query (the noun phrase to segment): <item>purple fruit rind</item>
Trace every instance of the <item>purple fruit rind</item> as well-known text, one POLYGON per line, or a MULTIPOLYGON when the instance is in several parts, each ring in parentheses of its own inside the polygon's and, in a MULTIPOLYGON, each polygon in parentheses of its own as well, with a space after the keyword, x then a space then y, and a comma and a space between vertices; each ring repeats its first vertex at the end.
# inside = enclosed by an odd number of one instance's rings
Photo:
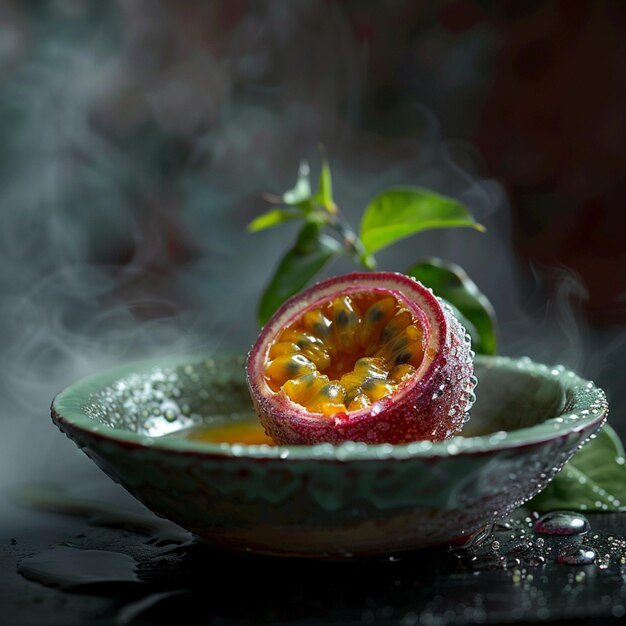
POLYGON ((249 389, 255 409, 267 433, 276 443, 310 445, 325 442, 336 444, 349 440, 370 443, 402 443, 419 440, 441 440, 449 438, 459 431, 473 402, 473 391, 477 380, 473 376, 473 355, 469 336, 450 308, 416 280, 402 274, 380 272, 376 273, 355 273, 322 281, 284 303, 264 328, 249 355, 246 369, 249 389), (412 379, 393 394, 360 411, 328 417, 309 412, 280 393, 272 392, 264 381, 263 366, 268 346, 281 330, 317 302, 346 292, 377 288, 385 289, 411 306, 422 323, 426 339, 424 362, 412 379))

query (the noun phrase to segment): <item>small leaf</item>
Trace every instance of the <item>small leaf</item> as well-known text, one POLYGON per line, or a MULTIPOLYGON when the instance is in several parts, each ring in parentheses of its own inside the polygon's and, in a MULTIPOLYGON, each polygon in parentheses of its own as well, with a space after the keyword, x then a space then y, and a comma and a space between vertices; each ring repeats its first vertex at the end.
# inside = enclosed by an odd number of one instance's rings
POLYGON ((466 328, 472 338, 472 347, 476 352, 486 354, 496 354, 495 313, 493 307, 489 301, 467 274, 460 266, 434 258, 429 258, 412 267, 407 273, 432 289, 435 294, 448 302, 461 322, 466 328))
POLYGON ((312 194, 310 184, 310 168, 307 161, 302 161, 299 168, 298 174, 298 178, 294 187, 290 190, 284 193, 282 197, 283 202, 288 205, 297 205, 310 199, 312 194))
POLYGON ((461 203, 428 190, 415 187, 390 188, 372 200, 365 210, 361 225, 361 238, 367 250, 372 253, 411 235, 429 229, 461 226, 465 226, 484 231, 484 227, 476 223, 465 207, 461 203))
POLYGON ((271 228, 285 222, 303 216, 302 212, 293 210, 274 208, 265 213, 261 214, 248 224, 247 229, 250 232, 257 232, 269 228, 271 228))
POLYGON ((618 436, 609 425, 605 424, 596 437, 585 444, 563 468, 547 486, 544 490, 529 502, 528 506, 538 511, 543 512, 565 509, 584 511, 626 511, 626 470, 624 449, 618 436))
POLYGON ((318 185, 318 188, 313 200, 326 209, 329 213, 336 214, 338 209, 333 199, 332 192, 332 179, 329 164, 321 147, 321 168, 318 185))
POLYGON ((265 324, 280 305, 288 298, 301 290, 318 271, 334 256, 342 251, 341 245, 333 239, 322 234, 320 225, 313 223, 306 223, 299 233, 296 243, 285 255, 278 266, 272 279, 262 295, 258 313, 258 319, 261 326, 265 324))

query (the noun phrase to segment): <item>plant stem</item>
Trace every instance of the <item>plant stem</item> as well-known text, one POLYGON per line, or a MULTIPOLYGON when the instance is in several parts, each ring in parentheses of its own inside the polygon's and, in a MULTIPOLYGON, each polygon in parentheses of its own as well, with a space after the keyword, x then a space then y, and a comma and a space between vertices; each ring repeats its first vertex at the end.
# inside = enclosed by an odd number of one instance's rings
POLYGON ((339 236, 348 255, 352 257, 366 269, 372 271, 376 269, 377 265, 374 256, 368 253, 361 240, 338 209, 336 214, 332 215, 328 223, 339 236))

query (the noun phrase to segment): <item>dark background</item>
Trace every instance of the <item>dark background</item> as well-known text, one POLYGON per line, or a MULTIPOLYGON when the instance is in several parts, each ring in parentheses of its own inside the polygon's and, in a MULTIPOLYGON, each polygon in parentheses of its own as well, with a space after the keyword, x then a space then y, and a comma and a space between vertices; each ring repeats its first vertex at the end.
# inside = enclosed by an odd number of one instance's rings
MULTIPOLYGON (((462 229, 421 234, 379 254, 380 268, 402 271, 426 255, 436 255, 462 264, 494 304, 499 318, 500 352, 565 364, 605 387, 611 399, 613 424, 625 435, 623 387, 626 266, 624 211, 626 139, 626 5, 620 1, 568 2, 387 1, 198 2, 59 0, 0 2, 0 335, 2 363, 0 381, 7 420, 37 449, 36 461, 47 464, 51 431, 46 414, 51 395, 78 377, 146 354, 178 352, 191 348, 248 349, 256 336, 255 308, 263 286, 296 233, 295 225, 250 236, 244 226, 266 206, 262 192, 279 193, 292 186, 300 159, 309 158, 316 176, 319 141, 325 145, 333 171, 336 200, 356 227, 368 199, 392 183, 424 185, 464 201, 488 230, 486 235, 462 229)), ((348 261, 330 266, 327 275, 353 270, 348 261)))
MULTIPOLYGON (((626 187, 626 3, 619 1, 324 1, 224 2, 59 0, 53 2, 3 1, 0 5, 0 387, 3 406, 0 424, 2 486, 29 480, 65 480, 79 471, 84 486, 97 472, 48 421, 48 406, 54 393, 81 376, 142 356, 199 349, 247 350, 256 337, 255 305, 277 262, 295 234, 295 226, 250 236, 244 226, 265 207, 263 192, 280 193, 292 185, 300 159, 309 158, 315 175, 319 167, 317 144, 324 143, 333 170, 335 198, 355 227, 369 198, 394 183, 423 185, 464 201, 488 233, 460 230, 423 233, 379 254, 380 268, 402 271, 424 256, 436 255, 461 264, 493 302, 499 317, 500 352, 566 365, 605 387, 611 404, 611 423, 625 439, 626 231, 622 217, 626 187)), ((354 269, 347 261, 332 265, 326 275, 354 269)))

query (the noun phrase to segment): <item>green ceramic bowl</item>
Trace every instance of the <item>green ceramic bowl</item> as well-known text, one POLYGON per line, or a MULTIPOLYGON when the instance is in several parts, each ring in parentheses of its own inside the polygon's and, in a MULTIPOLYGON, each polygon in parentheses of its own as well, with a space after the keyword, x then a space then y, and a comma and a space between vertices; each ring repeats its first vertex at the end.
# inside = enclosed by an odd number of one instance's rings
POLYGON ((348 442, 338 446, 278 446, 204 443, 157 436, 192 424, 251 419, 251 407, 244 376, 244 359, 239 356, 197 355, 168 360, 155 360, 127 366, 83 380, 62 391, 54 400, 51 413, 55 424, 110 476, 154 512, 178 524, 213 546, 241 551, 320 558, 333 558, 392 554, 437 545, 458 543, 537 494, 606 418, 608 408, 603 391, 560 366, 548 367, 523 359, 477 357, 477 401, 461 435, 442 443, 419 442, 403 445, 370 445, 348 442))

